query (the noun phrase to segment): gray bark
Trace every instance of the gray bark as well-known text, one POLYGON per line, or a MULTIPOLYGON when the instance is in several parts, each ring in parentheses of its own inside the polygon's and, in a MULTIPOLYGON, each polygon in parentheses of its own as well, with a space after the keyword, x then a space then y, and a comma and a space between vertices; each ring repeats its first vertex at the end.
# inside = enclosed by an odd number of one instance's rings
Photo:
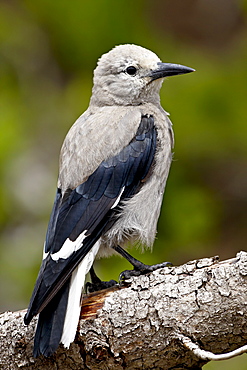
POLYGON ((138 369, 200 369, 208 360, 201 357, 185 345, 184 337, 202 349, 216 353, 226 353, 247 344, 247 253, 241 251, 235 258, 218 263, 217 258, 207 258, 190 262, 181 266, 161 269, 147 275, 133 278, 123 287, 110 289, 84 297, 81 318, 76 339, 68 351, 61 346, 51 358, 32 359, 32 348, 36 319, 27 327, 22 323, 25 311, 13 312, 6 312, 0 315, 0 335, 1 339, 0 354, 0 368, 5 370, 24 369, 64 369, 88 369, 92 370, 109 369, 119 370, 126 369, 133 370, 138 369))

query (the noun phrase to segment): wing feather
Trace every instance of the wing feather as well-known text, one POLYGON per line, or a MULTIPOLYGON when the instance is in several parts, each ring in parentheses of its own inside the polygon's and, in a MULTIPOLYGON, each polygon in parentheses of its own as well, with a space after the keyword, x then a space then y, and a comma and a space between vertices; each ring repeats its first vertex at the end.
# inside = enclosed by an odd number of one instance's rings
POLYGON ((150 171, 155 155, 157 133, 152 116, 143 116, 136 135, 131 142, 116 155, 103 161, 85 182, 74 189, 67 189, 63 196, 61 189, 57 190, 56 196, 47 232, 45 252, 48 253, 43 261, 25 320, 26 324, 30 322, 33 316, 42 311, 70 277, 72 273, 99 238, 108 225, 112 224, 113 216, 117 211, 116 204, 128 199, 138 191, 142 182, 150 171), (52 259, 53 254, 58 253, 68 240, 80 244, 73 248, 67 258, 52 259), (79 238, 83 233, 83 238, 79 238))

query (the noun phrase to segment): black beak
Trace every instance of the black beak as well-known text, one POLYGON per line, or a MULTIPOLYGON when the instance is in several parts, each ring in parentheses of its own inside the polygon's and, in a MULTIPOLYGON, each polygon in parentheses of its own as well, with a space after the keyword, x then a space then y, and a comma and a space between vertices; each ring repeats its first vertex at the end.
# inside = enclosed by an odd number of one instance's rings
POLYGON ((189 67, 183 66, 183 65, 168 63, 163 63, 159 62, 158 64, 158 68, 157 69, 152 71, 150 76, 152 79, 152 81, 158 79, 163 78, 169 76, 184 74, 192 72, 196 71, 195 70, 189 67))

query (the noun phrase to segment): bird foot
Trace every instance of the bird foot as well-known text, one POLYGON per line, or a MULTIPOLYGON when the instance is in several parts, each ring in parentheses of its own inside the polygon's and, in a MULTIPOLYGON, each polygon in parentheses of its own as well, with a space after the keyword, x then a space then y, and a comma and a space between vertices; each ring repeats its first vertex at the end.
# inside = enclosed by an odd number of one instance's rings
POLYGON ((169 262, 165 262, 158 264, 150 265, 146 265, 139 261, 138 262, 138 267, 134 266, 134 269, 130 270, 126 270, 121 273, 119 277, 119 280, 120 284, 124 284, 124 282, 128 280, 132 277, 143 275, 147 274, 161 268, 166 267, 171 267, 172 265, 173 264, 169 262))
POLYGON ((131 277, 143 275, 164 267, 169 267, 173 264, 169 262, 165 262, 157 264, 151 265, 147 265, 143 263, 136 259, 123 249, 119 246, 114 246, 113 249, 123 256, 125 258, 133 265, 134 269, 132 270, 126 270, 121 273, 119 278, 120 284, 122 284, 131 277))
POLYGON ((86 294, 98 291, 109 288, 113 286, 118 285, 118 282, 114 280, 109 280, 111 281, 101 281, 97 283, 93 283, 87 282, 85 287, 86 293, 86 294))
POLYGON ((107 281, 101 281, 94 271, 93 267, 91 267, 90 271, 91 283, 89 282, 87 282, 85 286, 86 294, 98 291, 109 288, 118 284, 117 281, 113 280, 107 281))

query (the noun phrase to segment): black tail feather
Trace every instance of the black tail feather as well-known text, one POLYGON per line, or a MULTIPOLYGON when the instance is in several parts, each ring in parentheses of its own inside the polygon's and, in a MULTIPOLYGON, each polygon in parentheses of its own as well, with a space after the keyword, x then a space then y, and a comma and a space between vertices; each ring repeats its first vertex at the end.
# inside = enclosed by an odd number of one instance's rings
POLYGON ((48 358, 50 356, 55 352, 59 345, 61 338, 63 330, 64 323, 68 300, 69 288, 70 282, 70 278, 60 290, 56 295, 47 305, 39 315, 39 318, 35 335, 34 343, 33 356, 36 357, 43 355, 48 358))

